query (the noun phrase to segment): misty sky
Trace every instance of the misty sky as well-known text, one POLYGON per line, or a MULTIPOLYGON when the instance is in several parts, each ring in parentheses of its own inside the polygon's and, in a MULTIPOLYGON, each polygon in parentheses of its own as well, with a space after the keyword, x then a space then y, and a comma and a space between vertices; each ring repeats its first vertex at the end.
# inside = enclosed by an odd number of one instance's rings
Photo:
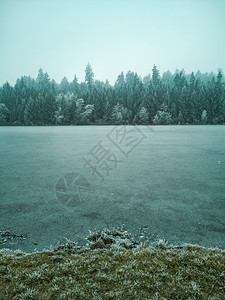
POLYGON ((142 76, 150 74, 154 63, 159 69, 161 74, 169 69, 172 73, 177 69, 185 69, 186 73, 195 72, 199 69, 202 73, 211 71, 216 72, 218 68, 225 69, 225 0, 88 0, 61 0, 0 0, 0 85, 7 81, 14 85, 17 78, 27 74, 35 78, 40 67, 59 83, 65 75, 71 82, 75 73, 80 81, 84 81, 84 72, 86 65, 90 62, 96 79, 105 81, 107 77, 112 85, 121 71, 127 72, 129 70, 136 72, 142 76))

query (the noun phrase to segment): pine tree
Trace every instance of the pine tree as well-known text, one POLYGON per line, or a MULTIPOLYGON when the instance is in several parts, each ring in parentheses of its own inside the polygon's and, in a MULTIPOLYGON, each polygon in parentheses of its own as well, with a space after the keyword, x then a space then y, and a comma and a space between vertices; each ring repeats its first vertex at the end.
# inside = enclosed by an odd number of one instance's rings
POLYGON ((94 81, 94 74, 91 67, 89 63, 88 64, 86 67, 85 72, 85 82, 86 82, 89 89, 91 89, 94 81))
POLYGON ((68 101, 66 100, 66 96, 62 95, 64 94, 58 94, 56 98, 57 109, 54 116, 57 125, 58 124, 68 124, 70 120, 70 109, 68 101))
POLYGON ((70 88, 71 92, 78 96, 79 92, 79 88, 78 79, 76 75, 75 73, 74 78, 71 84, 70 83, 70 88))
POLYGON ((159 72, 156 66, 154 64, 152 71, 152 80, 155 87, 159 82, 160 80, 159 72))
POLYGON ((15 104, 15 95, 13 87, 7 82, 4 84, 3 85, 1 93, 1 97, 0 102, 4 103, 9 110, 10 111, 12 110, 15 104))
POLYGON ((61 93, 66 94, 69 90, 69 83, 67 78, 65 77, 64 76, 59 86, 60 90, 61 93))
POLYGON ((122 112, 123 108, 121 104, 118 103, 113 107, 111 117, 113 124, 118 125, 123 123, 123 117, 122 112))
POLYGON ((31 97, 30 97, 25 107, 24 114, 24 121, 26 125, 42 125, 41 106, 40 98, 34 99, 31 97))
POLYGON ((0 125, 7 125, 7 124, 9 120, 10 115, 9 110, 6 106, 5 104, 1 103, 0 104, 0 125))

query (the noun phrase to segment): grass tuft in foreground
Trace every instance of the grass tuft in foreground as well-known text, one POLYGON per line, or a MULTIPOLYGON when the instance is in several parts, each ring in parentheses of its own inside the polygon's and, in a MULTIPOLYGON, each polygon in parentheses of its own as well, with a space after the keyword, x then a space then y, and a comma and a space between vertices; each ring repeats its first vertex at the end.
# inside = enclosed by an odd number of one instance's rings
POLYGON ((106 230, 90 233, 88 238, 90 245, 85 248, 80 248, 74 243, 70 242, 47 251, 28 254, 18 251, 0 250, 0 299, 100 299, 225 299, 225 250, 211 249, 190 245, 175 247, 169 246, 161 240, 154 248, 134 242, 128 233, 106 230))

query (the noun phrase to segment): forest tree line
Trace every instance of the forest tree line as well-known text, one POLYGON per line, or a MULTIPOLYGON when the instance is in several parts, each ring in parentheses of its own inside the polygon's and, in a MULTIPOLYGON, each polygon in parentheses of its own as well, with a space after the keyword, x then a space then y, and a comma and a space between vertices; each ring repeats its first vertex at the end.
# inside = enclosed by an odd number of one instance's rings
POLYGON ((0 89, 0 125, 70 125, 93 124, 153 124, 157 125, 180 124, 225 124, 225 86, 223 73, 220 69, 217 74, 209 73, 202 74, 200 71, 186 75, 184 71, 176 71, 173 75, 170 71, 164 72, 161 77, 155 64, 152 70, 152 73, 142 79, 137 73, 129 71, 125 74, 121 73, 112 87, 107 80, 103 82, 94 79, 94 74, 89 63, 85 70, 85 81, 80 83, 75 75, 73 81, 69 82, 65 76, 59 84, 49 78, 49 75, 40 68, 36 80, 26 75, 17 80, 13 87, 7 81, 0 89))

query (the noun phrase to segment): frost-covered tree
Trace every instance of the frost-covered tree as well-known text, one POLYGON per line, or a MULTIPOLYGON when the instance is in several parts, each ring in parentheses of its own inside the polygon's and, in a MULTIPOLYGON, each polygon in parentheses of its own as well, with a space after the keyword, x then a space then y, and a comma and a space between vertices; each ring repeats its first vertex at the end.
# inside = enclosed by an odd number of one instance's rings
POLYGON ((86 67, 85 72, 85 82, 86 82, 89 89, 92 87, 94 80, 94 74, 91 67, 89 63, 88 64, 86 67))
POLYGON ((73 92, 67 92, 64 96, 64 98, 65 100, 68 113, 68 119, 71 124, 73 124, 75 120, 76 103, 77 97, 73 92))
POLYGON ((110 121, 114 124, 129 124, 129 121, 131 118, 132 113, 125 107, 122 104, 118 103, 112 107, 111 117, 110 121))
POLYGON ((10 111, 12 110, 15 104, 15 95, 13 87, 7 82, 3 85, 1 92, 1 97, 0 102, 4 103, 5 105, 9 110, 10 111))
POLYGON ((56 96, 57 109, 55 113, 55 116, 56 124, 65 124, 69 123, 70 119, 70 114, 69 110, 70 110, 69 102, 63 94, 60 94, 56 96))
POLYGON ((144 89, 143 84, 139 76, 135 73, 134 72, 128 71, 126 75, 126 82, 125 84, 123 96, 121 100, 121 104, 128 109, 130 113, 130 117, 129 122, 132 123, 134 119, 135 115, 139 110, 143 100, 144 89))
POLYGON ((203 110, 201 116, 201 120, 203 124, 206 124, 207 120, 207 111, 205 110, 203 110))
POLYGON ((160 109, 161 110, 158 110, 153 120, 153 124, 158 125, 168 125, 172 123, 172 117, 170 113, 169 111, 168 113, 168 108, 166 104, 164 103, 163 103, 160 109))
POLYGON ((75 124, 81 124, 82 122, 82 113, 84 112, 85 106, 85 102, 83 98, 78 98, 80 99, 77 99, 75 103, 76 103, 75 112, 75 116, 74 118, 75 124))
POLYGON ((85 111, 80 114, 81 118, 82 121, 86 123, 88 123, 92 121, 94 110, 94 106, 93 104, 89 104, 85 106, 84 110, 85 111))
POLYGON ((151 81, 151 75, 150 74, 148 75, 143 77, 143 81, 142 79, 144 85, 147 87, 150 83, 151 81))
POLYGON ((162 80, 161 78, 162 83, 167 85, 167 86, 171 87, 173 83, 173 77, 172 73, 168 70, 169 71, 164 72, 162 76, 162 80))
POLYGON ((80 89, 79 86, 78 79, 76 75, 75 73, 74 78, 71 84, 70 85, 70 90, 76 95, 78 95, 80 89))
POLYGON ((225 100, 223 101, 222 110, 222 115, 223 123, 225 123, 225 100))
POLYGON ((112 112, 112 121, 116 124, 121 124, 123 120, 123 118, 121 110, 121 105, 118 103, 113 107, 112 112))
POLYGON ((64 76, 60 84, 59 89, 60 87, 60 92, 64 94, 66 94, 69 90, 69 83, 67 78, 65 77, 64 76))
POLYGON ((183 115, 181 111, 180 110, 177 118, 177 120, 179 125, 185 124, 184 123, 184 119, 183 115))
POLYGON ((153 83, 155 86, 159 83, 160 79, 159 72, 156 66, 154 64, 152 71, 152 79, 153 83))
POLYGON ((147 109, 143 106, 135 116, 134 121, 135 124, 148 124, 149 120, 148 121, 149 117, 148 114, 147 109))
POLYGON ((6 125, 8 123, 10 114, 9 111, 9 110, 6 106, 5 104, 1 103, 0 104, 0 125, 6 125))
POLYGON ((41 104, 41 119, 43 124, 46 125, 53 124, 55 119, 56 103, 55 99, 55 95, 50 92, 51 93, 46 93, 44 96, 40 95, 38 97, 41 104))
POLYGON ((43 72, 43 69, 40 68, 38 72, 38 74, 36 80, 37 89, 39 94, 45 95, 45 94, 50 92, 51 88, 51 84, 50 79, 48 74, 43 72))
POLYGON ((39 96, 37 99, 32 99, 34 98, 30 97, 25 107, 24 114, 24 121, 26 125, 40 124, 40 125, 42 124, 41 107, 41 100, 39 96))
POLYGON ((153 124, 156 125, 168 125, 172 123, 172 121, 171 114, 168 112, 162 111, 158 111, 156 115, 153 120, 153 124))
POLYGON ((85 103, 84 99, 80 98, 76 100, 76 110, 77 114, 81 114, 83 112, 84 108, 84 103, 85 103))
POLYGON ((116 88, 117 87, 124 87, 125 83, 125 79, 124 74, 122 71, 120 75, 119 74, 115 83, 116 88))
POLYGON ((0 89, 0 103, 4 104, 8 110, 5 119, 5 113, 1 113, 1 122, 4 123, 6 118, 8 125, 49 124, 79 124, 83 122, 87 122, 99 124, 110 124, 114 123, 123 124, 146 124, 148 114, 148 120, 157 124, 199 124, 203 123, 212 124, 221 124, 225 123, 225 82, 222 70, 218 70, 218 74, 197 72, 189 74, 178 70, 172 75, 169 71, 164 73, 161 79, 157 67, 153 65, 152 76, 148 75, 142 79, 137 73, 129 71, 124 75, 123 71, 118 77, 113 87, 107 82, 96 80, 94 82, 94 75, 89 63, 85 70, 85 82, 78 83, 77 76, 71 83, 64 77, 61 83, 57 84, 54 80, 50 80, 49 76, 41 68, 38 72, 37 78, 33 79, 28 76, 24 76, 17 80, 15 85, 11 86, 7 81, 0 89), (88 118, 91 107, 87 105, 94 105, 94 109, 88 118), (207 111, 207 119, 202 114, 203 110, 207 111))

